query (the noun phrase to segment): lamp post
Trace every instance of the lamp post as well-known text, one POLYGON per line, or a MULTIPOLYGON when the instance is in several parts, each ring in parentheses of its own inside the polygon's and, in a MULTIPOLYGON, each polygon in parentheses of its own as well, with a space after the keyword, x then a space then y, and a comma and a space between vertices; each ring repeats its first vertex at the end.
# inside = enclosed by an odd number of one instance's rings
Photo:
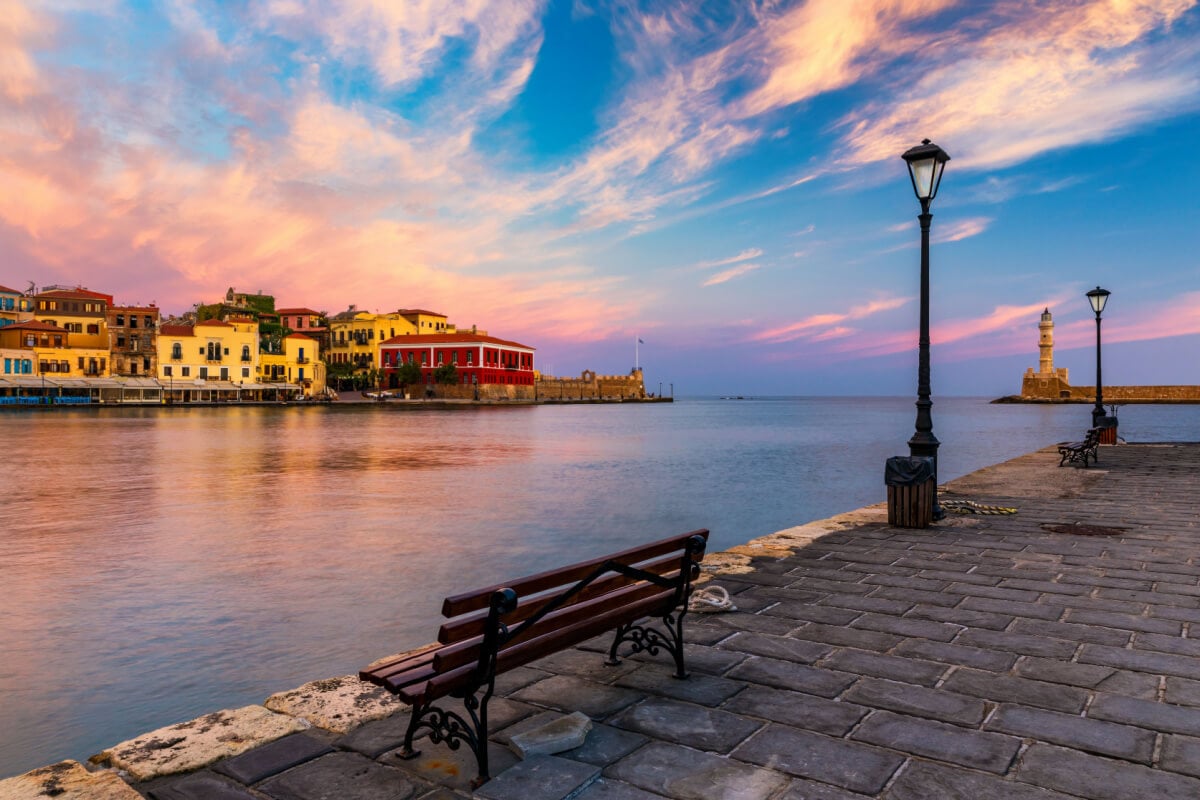
POLYGON ((938 146, 926 138, 921 144, 906 151, 902 156, 906 163, 914 191, 921 205, 921 213, 918 217, 921 233, 920 323, 917 415, 914 436, 909 440, 910 456, 931 458, 933 463, 934 483, 933 517, 938 520, 944 515, 936 496, 938 441, 932 430, 930 373, 929 304, 929 235, 932 217, 930 206, 937 193, 946 163, 951 157, 938 146))
POLYGON ((1110 292, 1098 286, 1093 290, 1088 291, 1086 295, 1095 314, 1096 322, 1096 397, 1095 406, 1092 412, 1092 427, 1100 427, 1102 419, 1106 416, 1103 408, 1102 387, 1101 356, 1101 316, 1107 302, 1110 292))

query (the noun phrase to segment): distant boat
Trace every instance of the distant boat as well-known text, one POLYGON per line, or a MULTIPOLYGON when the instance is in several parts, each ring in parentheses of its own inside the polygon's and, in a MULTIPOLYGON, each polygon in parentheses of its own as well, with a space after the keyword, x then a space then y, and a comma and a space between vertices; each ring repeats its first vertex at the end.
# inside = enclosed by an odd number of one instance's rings
POLYGON ((371 392, 364 391, 361 393, 363 397, 379 401, 384 401, 393 397, 391 393, 387 391, 371 392))
POLYGON ((753 399, 752 397, 748 398, 744 396, 724 396, 719 399, 726 400, 740 400, 753 399))

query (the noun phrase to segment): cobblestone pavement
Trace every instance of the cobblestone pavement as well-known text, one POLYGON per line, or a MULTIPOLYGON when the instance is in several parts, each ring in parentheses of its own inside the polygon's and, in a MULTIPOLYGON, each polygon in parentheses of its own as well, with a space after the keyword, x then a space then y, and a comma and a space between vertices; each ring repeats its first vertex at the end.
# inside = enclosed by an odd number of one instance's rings
MULTIPOLYGON (((781 556, 755 558, 742 574, 717 574, 715 581, 733 592, 738 612, 688 616, 690 680, 673 680, 664 661, 641 657, 610 668, 601 664, 602 639, 505 675, 492 709, 494 778, 477 795, 496 800, 731 798, 1050 800, 1079 797, 1106 800, 1200 798, 1200 637, 1190 635, 1200 618, 1200 507, 1197 503, 1200 445, 1131 445, 1102 448, 1099 466, 1059 469, 1052 447, 950 483, 948 496, 1020 509, 1014 516, 956 516, 923 531, 889 528, 882 514, 781 556), (506 737, 576 710, 595 721, 583 747, 520 761, 503 746, 506 737)), ((466 797, 472 757, 425 741, 423 756, 408 763, 394 757, 408 716, 400 712, 339 737, 315 729, 290 736, 199 772, 134 787, 158 800, 260 798, 287 800, 466 797)))

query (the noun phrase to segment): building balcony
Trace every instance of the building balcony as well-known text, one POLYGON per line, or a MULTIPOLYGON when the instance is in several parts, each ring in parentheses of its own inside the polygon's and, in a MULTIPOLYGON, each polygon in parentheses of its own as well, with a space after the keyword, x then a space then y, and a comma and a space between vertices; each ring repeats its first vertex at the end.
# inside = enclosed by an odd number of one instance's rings
POLYGON ((252 357, 247 355, 243 355, 240 360, 244 363, 248 363, 252 361, 252 357))
POLYGON ((306 364, 310 363, 310 359, 305 357, 301 357, 296 359, 296 364, 306 364))

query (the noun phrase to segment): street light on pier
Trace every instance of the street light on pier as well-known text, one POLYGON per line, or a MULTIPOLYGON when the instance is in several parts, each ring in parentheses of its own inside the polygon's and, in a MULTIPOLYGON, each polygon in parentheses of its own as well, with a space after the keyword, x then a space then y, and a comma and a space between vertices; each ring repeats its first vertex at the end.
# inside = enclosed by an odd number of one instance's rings
POLYGON ((1094 290, 1088 291, 1086 295, 1095 314, 1097 343, 1096 348, 1096 399, 1092 414, 1092 427, 1099 427, 1105 417, 1102 394, 1101 349, 1101 316, 1107 302, 1110 292, 1098 286, 1094 290))
POLYGON ((944 514, 936 497, 938 439, 934 436, 931 412, 929 313, 929 239, 932 216, 930 206, 937 193, 946 163, 951 157, 937 145, 926 139, 901 155, 907 165, 914 192, 921 205, 921 212, 918 217, 921 233, 920 321, 917 413, 914 436, 909 440, 910 456, 932 458, 934 481, 933 517, 939 520, 944 514))

